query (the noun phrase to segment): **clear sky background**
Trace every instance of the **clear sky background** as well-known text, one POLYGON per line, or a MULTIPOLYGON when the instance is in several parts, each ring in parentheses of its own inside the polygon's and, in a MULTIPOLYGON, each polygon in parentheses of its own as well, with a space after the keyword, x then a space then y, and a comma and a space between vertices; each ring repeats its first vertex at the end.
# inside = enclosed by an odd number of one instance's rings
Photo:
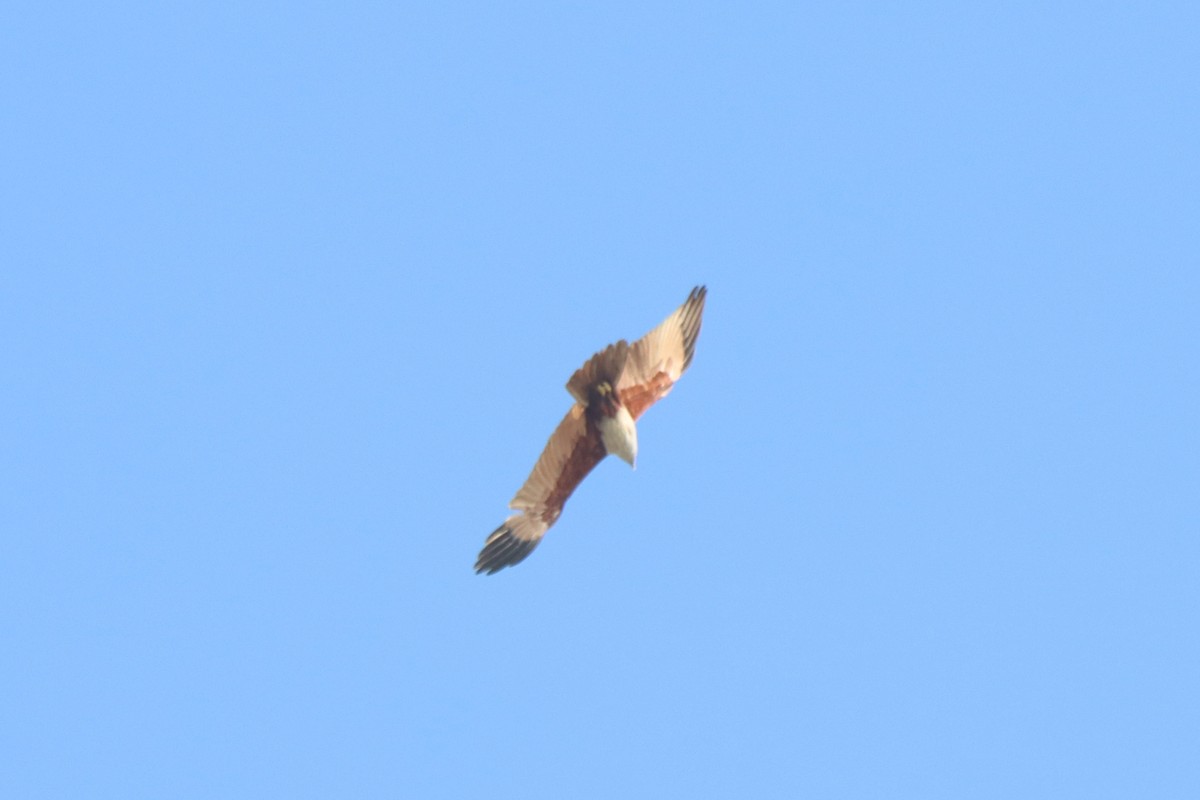
POLYGON ((1200 797, 1200 7, 1193 3, 490 4, 239 3, 28 3, 0 14, 0 336, 0 754, 0 796, 11 798, 619 798, 623 797, 1098 798, 1200 797), (702 282, 710 293, 695 363, 673 394, 641 419, 638 470, 610 458, 582 485, 541 547, 523 564, 487 578, 472 573, 474 558, 570 402, 563 383, 599 347, 649 331, 702 282))

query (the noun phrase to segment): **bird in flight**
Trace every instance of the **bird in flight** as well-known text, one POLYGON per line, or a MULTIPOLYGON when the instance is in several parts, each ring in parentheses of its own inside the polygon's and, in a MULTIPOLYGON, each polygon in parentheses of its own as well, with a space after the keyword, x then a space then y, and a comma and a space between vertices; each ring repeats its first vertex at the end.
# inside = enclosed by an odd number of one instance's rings
POLYGON ((551 436, 525 484, 508 505, 519 513, 510 517, 488 537, 475 565, 475 572, 491 574, 525 560, 557 520, 567 499, 594 467, 610 452, 634 467, 637 449, 636 421, 650 406, 666 395, 691 363, 700 328, 707 289, 703 285, 692 290, 685 302, 661 323, 631 346, 623 339, 595 354, 567 381, 566 389, 576 401, 551 436))

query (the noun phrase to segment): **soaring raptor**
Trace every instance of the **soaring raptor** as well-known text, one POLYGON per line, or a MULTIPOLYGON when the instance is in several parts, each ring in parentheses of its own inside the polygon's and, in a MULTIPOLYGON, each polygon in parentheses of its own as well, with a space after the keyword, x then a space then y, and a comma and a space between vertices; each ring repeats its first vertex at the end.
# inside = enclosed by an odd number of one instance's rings
POLYGON ((654 329, 630 346, 624 339, 593 355, 565 385, 575 402, 549 440, 523 487, 519 490, 508 506, 520 513, 510 517, 488 537, 475 565, 476 572, 491 574, 525 560, 560 515, 566 500, 592 469, 610 452, 633 466, 637 452, 636 421, 648 407, 666 395, 692 362, 707 290, 702 286, 693 289, 684 303, 654 329))

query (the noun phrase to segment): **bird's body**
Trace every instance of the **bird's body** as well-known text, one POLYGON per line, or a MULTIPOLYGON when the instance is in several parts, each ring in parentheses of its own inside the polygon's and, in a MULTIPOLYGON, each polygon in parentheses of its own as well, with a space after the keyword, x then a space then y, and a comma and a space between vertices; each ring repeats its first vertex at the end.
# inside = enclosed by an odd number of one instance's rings
POLYGON ((622 340, 593 355, 569 380, 566 388, 576 401, 552 435, 527 480, 510 503, 510 508, 521 512, 509 518, 489 536, 475 565, 475 571, 490 574, 525 559, 560 515, 564 504, 579 483, 609 452, 634 466, 637 452, 636 420, 655 402, 665 396, 691 363, 700 327, 706 292, 705 287, 696 287, 684 303, 661 324, 632 345, 622 340))

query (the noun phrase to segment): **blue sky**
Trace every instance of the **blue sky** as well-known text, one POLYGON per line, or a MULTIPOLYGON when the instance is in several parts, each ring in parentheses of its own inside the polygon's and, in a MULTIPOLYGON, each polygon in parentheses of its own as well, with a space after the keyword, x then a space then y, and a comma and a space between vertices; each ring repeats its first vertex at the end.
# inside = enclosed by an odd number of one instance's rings
POLYGON ((0 795, 27 798, 1195 797, 1200 781, 1200 432, 1200 107, 1197 6, 1185 3, 519 4, 238 4, 18 4, 0 24, 2 439, 0 593, 0 795), (595 350, 655 326, 700 282, 710 293, 694 366, 668 399, 642 418, 637 472, 610 458, 585 482, 541 547, 523 564, 487 578, 472 574, 473 559, 568 405, 564 381, 595 350))

